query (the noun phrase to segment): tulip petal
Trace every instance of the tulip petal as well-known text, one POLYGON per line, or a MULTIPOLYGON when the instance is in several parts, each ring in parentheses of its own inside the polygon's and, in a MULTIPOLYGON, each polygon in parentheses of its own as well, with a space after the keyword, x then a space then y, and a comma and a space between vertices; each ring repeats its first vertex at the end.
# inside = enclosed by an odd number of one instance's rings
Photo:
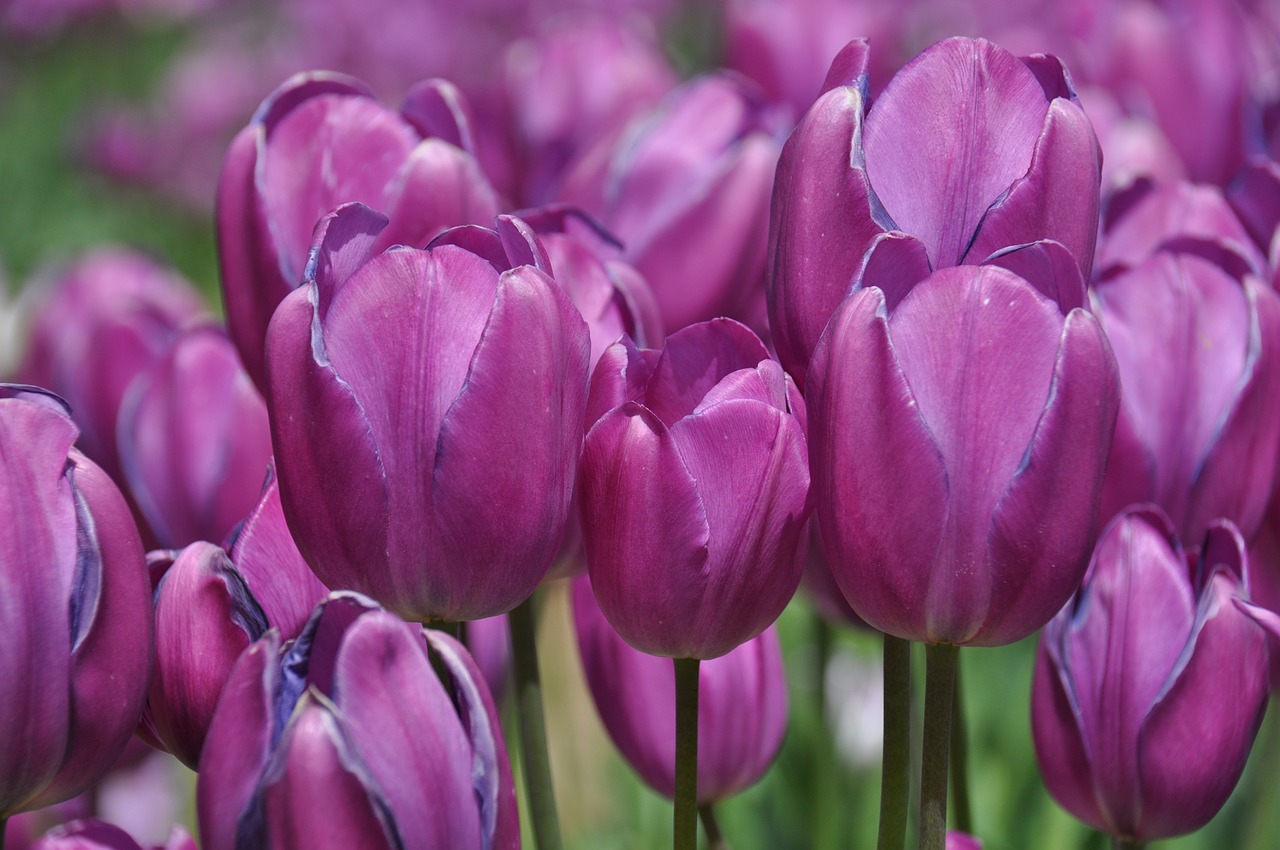
POLYGON ((475 158, 451 144, 439 139, 426 139, 417 146, 405 161, 388 191, 391 225, 382 233, 377 245, 377 251, 398 244, 421 248, 445 229, 461 224, 488 224, 497 213, 499 205, 497 194, 475 158))
POLYGON ((754 369, 763 361, 769 359, 768 351, 758 337, 746 326, 730 319, 716 319, 678 331, 670 336, 649 378, 644 405, 669 427, 692 412, 712 388, 730 374, 744 368, 754 369))
POLYGON ((821 89, 822 95, 841 86, 850 86, 860 89, 865 100, 870 62, 870 40, 866 38, 855 38, 850 41, 837 53, 830 66, 821 89))
POLYGON ((956 265, 962 260, 985 213, 1031 165, 1031 153, 1045 121, 1047 105, 1040 82, 1015 56, 981 39, 954 38, 936 44, 905 65, 888 84, 866 119, 863 142, 870 184, 899 229, 914 234, 926 244, 933 268, 956 265))
POLYGON ((853 278, 854 288, 877 287, 885 293, 885 310, 892 312, 913 287, 931 273, 925 245, 913 236, 897 231, 888 231, 873 238, 853 278))
POLYGON ((408 90, 401 108, 401 115, 425 138, 437 138, 474 156, 478 155, 473 127, 474 121, 467 102, 461 91, 452 83, 442 79, 434 78, 417 82, 408 90))
POLYGON ((476 347, 464 385, 442 421, 430 492, 440 527, 442 545, 455 569, 443 577, 446 586, 430 591, 431 613, 451 619, 476 619, 504 613, 529 596, 549 568, 559 546, 574 487, 586 401, 589 340, 585 324, 563 291, 534 267, 522 266, 501 275, 492 314, 476 347), (490 578, 479 586, 471 577, 483 574, 490 578), (494 456, 509 459, 508 464, 494 465, 494 456))
POLYGON ((924 639, 915 601, 921 598, 938 551, 948 512, 948 475, 944 459, 922 416, 895 355, 884 310, 884 294, 873 288, 854 293, 839 307, 815 352, 809 385, 809 443, 815 502, 832 573, 854 610, 878 628, 899 636, 924 639))
POLYGON ((1101 150, 1088 119, 1079 105, 1063 98, 1056 98, 1051 102, 1027 172, 1012 183, 1008 192, 983 215, 972 244, 965 253, 966 262, 977 262, 1000 249, 1041 239, 1050 239, 1062 244, 1078 263, 1082 278, 1087 279, 1091 272, 1096 242, 1101 174, 1101 150))
POLYGON ((1088 563, 1100 498, 1099 482, 1105 470, 1119 399, 1118 377, 1111 352, 1097 320, 1081 309, 1068 314, 1054 371, 1050 395, 1021 466, 994 509, 989 539, 994 585, 991 613, 982 627, 982 644, 1003 645, 1030 635, 1058 611, 1078 586, 1088 563))
POLYGON ((769 295, 770 322, 780 360, 802 386, 812 352, 831 314, 850 290, 853 277, 872 239, 888 226, 869 185, 861 155, 862 119, 865 99, 857 88, 844 86, 826 93, 812 106, 783 147, 775 179, 766 281, 769 295))
POLYGON ((1258 245, 1270 246, 1280 223, 1280 163, 1270 159, 1260 158, 1247 164, 1226 189, 1226 196, 1233 209, 1258 245))
POLYGON ((587 431, 607 413, 627 401, 643 403, 646 387, 660 355, 660 351, 639 349, 629 337, 625 337, 605 350, 592 373, 585 418, 587 431))
POLYGON ((654 655, 675 655, 685 649, 672 645, 667 620, 638 612, 670 612, 671 622, 692 623, 703 602, 710 533, 704 507, 693 480, 664 424, 648 410, 629 402, 602 417, 588 433, 583 446, 581 500, 588 567, 593 588, 601 608, 612 625, 632 646, 654 655), (655 580, 658 575, 687 577, 678 587, 666 580, 655 580))
POLYGON ((1058 242, 1046 239, 1022 245, 1016 245, 1000 250, 983 260, 982 264, 995 265, 1009 270, 1026 280, 1059 305, 1061 312, 1065 315, 1075 308, 1088 308, 1086 282, 1079 263, 1067 247, 1058 242))
POLYGON ((338 292, 356 271, 374 255, 378 235, 388 226, 388 218, 360 203, 351 203, 340 206, 317 222, 304 274, 307 281, 314 281, 318 289, 318 314, 321 321, 325 319, 328 310, 338 292))

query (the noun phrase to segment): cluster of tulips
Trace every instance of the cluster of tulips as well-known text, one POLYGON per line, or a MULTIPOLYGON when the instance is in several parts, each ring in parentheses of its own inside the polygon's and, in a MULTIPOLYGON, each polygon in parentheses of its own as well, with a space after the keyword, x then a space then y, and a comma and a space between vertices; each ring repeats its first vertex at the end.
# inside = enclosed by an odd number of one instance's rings
MULTIPOLYGON (((550 783, 534 636, 539 585, 567 579, 585 676, 608 734, 642 779, 674 801, 673 846, 696 848, 699 817, 713 847, 726 847, 711 806, 760 779, 782 744, 788 701, 775 620, 806 582, 850 623, 884 632, 885 731, 878 848, 901 850, 914 810, 920 850, 978 848, 977 838, 946 829, 958 649, 1007 645, 1041 632, 1029 710, 1044 785, 1067 811, 1127 849, 1199 829, 1220 810, 1241 776, 1279 670, 1280 510, 1271 507, 1280 446, 1280 137, 1264 71, 1280 71, 1280 14, 1243 5, 1183 3, 1195 14, 1118 1, 1095 14, 1142 43, 1061 50, 1084 64, 1081 92, 1051 43, 1022 56, 984 38, 948 37, 903 64, 843 25, 838 3, 732 3, 731 54, 739 67, 679 85, 652 46, 615 22, 520 45, 523 92, 501 132, 454 82, 428 78, 389 109, 359 79, 326 70, 294 75, 269 94, 226 149, 215 202, 225 329, 178 274, 122 248, 95 251, 31 284, 23 355, 0 401, 0 822, 77 797, 110 770, 134 735, 194 769, 201 848, 430 848, 559 850, 558 808, 576 789, 550 783), (1207 94, 1152 58, 1175 56, 1194 30, 1240 48, 1207 94), (911 790, 911 641, 927 645, 920 785, 911 790), (528 807, 520 811, 499 703, 512 689, 528 807)), ((43 850, 138 847, 118 827, 83 819, 34 841, 43 850)), ((196 846, 180 829, 168 850, 196 846)))

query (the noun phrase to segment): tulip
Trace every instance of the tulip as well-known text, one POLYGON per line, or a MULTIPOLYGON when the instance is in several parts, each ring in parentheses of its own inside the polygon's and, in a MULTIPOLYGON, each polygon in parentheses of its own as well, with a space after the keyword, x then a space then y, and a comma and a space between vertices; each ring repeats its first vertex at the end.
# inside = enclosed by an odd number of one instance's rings
MULTIPOLYGON (((87 819, 74 821, 55 828, 34 844, 31 850, 145 850, 125 829, 97 820, 87 819)), ((164 845, 151 848, 151 850, 199 850, 194 840, 181 826, 174 826, 168 840, 164 845)))
MULTIPOLYGON (((771 627, 726 654, 699 665, 698 805, 708 805, 730 797, 757 782, 777 757, 787 725, 787 686, 776 628, 771 627)), ((579 649, 588 685, 603 724, 622 755, 649 786, 670 799, 675 794, 675 680, 673 662, 635 650, 614 631, 599 609, 586 576, 573 579, 572 604, 579 649)))
POLYGON ((45 391, 17 385, 0 385, 0 514, 8 518, 0 546, 0 631, 5 637, 0 654, 0 716, 6 720, 0 742, 0 822, 12 814, 61 802, 85 790, 110 768, 138 724, 151 670, 152 632, 147 581, 140 538, 125 500, 103 471, 72 446, 78 432, 60 400, 45 391))
POLYGON ((123 482, 117 447, 117 423, 123 399, 132 381, 161 358, 180 330, 201 320, 206 312, 193 286, 181 276, 140 254, 120 249, 100 249, 85 255, 64 269, 52 271, 34 284, 36 295, 28 344, 17 374, 21 382, 48 388, 67 400, 80 431, 77 446, 118 482, 123 482))
POLYGON ((320 223, 305 286, 289 295, 276 314, 268 336, 268 399, 284 512, 300 551, 326 586, 360 589, 407 619, 470 620, 504 613, 526 599, 546 573, 563 538, 582 435, 589 344, 586 326, 567 296, 546 274, 545 251, 519 219, 501 218, 499 240, 477 239, 477 251, 504 245, 511 257, 475 253, 457 244, 441 244, 427 252, 399 247, 376 255, 373 247, 387 220, 360 205, 349 205, 320 223))
POLYGON ((773 202, 768 276, 770 323, 782 364, 804 384, 811 356, 826 323, 848 292, 867 286, 888 268, 915 281, 950 265, 987 263, 1014 247, 1050 240, 1052 250, 1073 257, 1081 278, 1089 278, 1097 230, 1100 156, 1092 129, 1076 98, 1065 68, 1054 58, 1041 55, 1019 58, 982 39, 952 38, 927 49, 897 72, 866 115, 868 51, 865 41, 853 41, 833 62, 824 90, 785 145, 779 164, 773 202))
POLYGON ((216 704, 232 668, 242 651, 270 628, 277 628, 285 640, 297 637, 313 609, 328 593, 298 552, 285 524, 275 477, 270 478, 258 504, 242 525, 228 551, 207 542, 195 542, 179 552, 153 551, 148 559, 152 573, 156 630, 156 665, 144 717, 144 730, 159 745, 195 770, 216 704))
POLYGON ((318 607, 297 641, 284 645, 274 629, 244 652, 234 668, 210 727, 197 787, 197 809, 204 850, 231 850, 244 846, 283 848, 445 848, 506 850, 520 846, 514 790, 502 731, 491 699, 469 654, 449 636, 404 622, 355 593, 336 593, 318 607))
POLYGON ((266 405, 243 368, 233 346, 220 329, 204 326, 187 330, 174 341, 169 351, 134 381, 121 407, 117 432, 122 468, 131 493, 161 547, 177 548, 199 540, 223 541, 257 502, 271 451, 266 405))
POLYGON ((949 831, 946 836, 946 850, 982 850, 983 845, 982 841, 971 835, 957 831, 949 831))
POLYGON ((1084 289, 1077 274, 1074 291, 1054 289, 1052 279, 1035 278, 1040 287, 1002 268, 963 266, 940 270, 911 286, 884 274, 849 296, 836 311, 815 352, 809 375, 810 441, 816 510, 831 571, 857 615, 889 635, 929 643, 996 646, 1025 638, 1052 617, 1077 586, 1087 562, 1118 402, 1116 367, 1098 322, 1080 307, 1084 289))
POLYGON ((656 111, 619 138, 587 152, 566 178, 558 199, 584 207, 622 240, 625 258, 651 285, 668 331, 721 315, 748 315, 761 292, 769 198, 779 149, 779 120, 748 81, 733 75, 711 75, 690 82, 670 94, 656 111))
POLYGON ((1203 826, 1222 806, 1238 780, 1263 716, 1269 692, 1266 633, 1242 602, 1247 561, 1243 539, 1228 520, 1211 525, 1198 558, 1184 551, 1168 518, 1154 506, 1138 506, 1118 516, 1102 535, 1079 593, 1046 627, 1038 651, 1032 698, 1032 725, 1036 752, 1047 787, 1060 804, 1087 824, 1118 837, 1139 843, 1186 833, 1203 826))
POLYGON ((1256 535, 1271 495, 1280 442, 1280 298, 1255 275, 1253 262, 1240 250, 1248 241, 1218 194, 1191 190, 1158 190, 1170 203, 1161 209, 1159 196, 1143 200, 1113 226, 1101 253, 1114 265, 1094 291, 1094 309, 1113 346, 1121 377, 1122 403, 1103 493, 1102 517, 1105 521, 1133 502, 1156 502, 1169 515, 1180 537, 1194 546, 1216 518, 1229 517, 1248 541, 1256 535), (1179 203, 1198 198, 1217 197, 1216 205, 1179 203), (1185 222, 1186 235, 1178 235, 1177 222, 1185 222))
POLYGON ((714 659, 760 633, 773 622, 794 593, 803 571, 802 535, 809 510, 809 480, 801 398, 792 383, 751 330, 729 319, 695 325, 670 336, 663 350, 639 350, 627 338, 607 350, 593 374, 581 471, 582 521, 590 580, 604 615, 629 644, 647 653, 678 658, 714 659))
POLYGON ((268 324, 279 302, 302 283, 315 222, 341 204, 358 201, 385 211, 392 222, 381 235, 380 248, 396 244, 421 245, 450 225, 489 222, 498 210, 495 192, 475 160, 469 110, 455 86, 439 80, 423 82, 411 89, 399 114, 381 106, 360 82, 344 76, 319 72, 292 77, 264 101, 250 124, 231 142, 220 178, 217 201, 218 245, 229 330, 250 375, 264 389, 264 347, 268 324))

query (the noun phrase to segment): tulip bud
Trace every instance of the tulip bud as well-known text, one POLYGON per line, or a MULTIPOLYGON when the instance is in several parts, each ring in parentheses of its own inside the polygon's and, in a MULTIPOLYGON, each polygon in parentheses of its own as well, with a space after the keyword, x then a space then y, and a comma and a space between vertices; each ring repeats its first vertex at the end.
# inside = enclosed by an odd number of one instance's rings
POLYGON ((340 75, 317 72, 293 76, 263 102, 252 122, 231 142, 220 179, 217 202, 218 243, 228 327, 251 378, 265 389, 264 347, 269 321, 282 299, 302 283, 315 222, 342 203, 361 202, 388 213, 392 222, 382 234, 380 248, 396 244, 423 245, 444 228, 463 223, 488 223, 497 212, 497 196, 475 159, 470 113, 457 88, 441 80, 425 81, 411 89, 399 114, 381 106, 359 81, 340 75))
MULTIPOLYGON (((776 629, 771 627, 726 654, 699 664, 698 749, 698 805, 714 803, 736 794, 758 781, 775 759, 784 737, 787 719, 787 686, 776 629)), ((619 751, 649 786, 671 799, 675 788, 675 677, 673 661, 634 650, 609 624, 598 607, 586 576, 572 580, 573 614, 584 672, 602 722, 619 751)))
POLYGON ((459 850, 509 850, 520 845, 514 790, 503 735, 491 698, 469 654, 449 636, 403 622, 355 593, 336 593, 318 607, 296 642, 283 646, 274 630, 244 652, 233 670, 210 727, 197 788, 199 825, 205 850, 232 850, 240 846, 332 848, 450 847, 459 850))
MULTIPOLYGON (((116 826, 98 820, 89 819, 69 822, 50 831, 32 846, 32 850, 146 850, 125 831, 116 826)), ((149 850, 199 850, 194 840, 182 827, 174 826, 169 839, 163 846, 155 846, 149 850)))
POLYGON ((679 658, 713 659, 755 636, 773 622, 794 593, 803 569, 802 535, 809 510, 809 480, 801 398, 791 382, 750 329, 723 318, 692 326, 670 336, 662 351, 637 349, 626 339, 607 350, 593 374, 581 476, 582 521, 590 579, 604 615, 629 644, 645 652, 679 658))
POLYGON ((886 275, 848 297, 836 311, 815 352, 809 375, 810 439, 816 510, 831 571, 851 606, 868 624, 899 637, 930 643, 999 645, 1019 640, 1043 625, 1070 597, 1086 567, 1118 402, 1116 367, 1098 322, 1081 308, 1063 308, 1084 295, 1078 276, 1073 296, 1038 278, 1040 288, 1003 268, 962 266, 940 270, 910 287, 886 275))
POLYGON ((305 285, 285 299, 273 320, 268 342, 269 406, 285 516, 304 557, 326 585, 365 591, 408 619, 470 620, 505 613, 528 597, 550 567, 564 534, 582 435, 589 342, 586 326, 563 290, 546 275, 546 252, 519 219, 500 218, 498 239, 465 229, 451 239, 476 235, 475 250, 446 242, 426 251, 398 247, 376 255, 372 247, 386 220, 357 204, 329 215, 319 226, 305 285))
POLYGON ((180 330, 202 319, 206 312, 193 286, 175 272, 162 267, 143 255, 121 249, 103 249, 85 255, 73 264, 36 282, 30 338, 17 375, 22 382, 48 388, 67 400, 80 433, 76 445, 117 482, 124 483, 118 456, 117 425, 120 407, 130 384, 163 356, 180 330))
POLYGON ((1049 239, 1074 260, 1081 279, 1089 278, 1097 230, 1100 159, 1097 142, 1064 68, 1056 59, 1042 55, 1018 58, 983 39, 952 38, 932 46, 903 67, 866 112, 868 45, 853 41, 835 60, 823 92, 783 147, 774 191, 768 277, 770 321, 782 363, 803 383, 818 337, 845 295, 874 281, 886 267, 920 280, 934 270, 961 264, 981 264, 1012 248, 1049 239))
POLYGON ((673 92, 653 114, 615 141, 587 153, 567 177, 559 199, 579 205, 598 217, 624 244, 624 258, 650 282, 665 324, 669 331, 721 315, 747 315, 761 293, 769 199, 779 149, 780 123, 748 81, 733 75, 713 75, 695 80, 673 92))
POLYGON ((1157 507, 1140 506, 1119 515, 1103 534, 1078 595, 1045 628, 1038 652, 1032 701, 1032 725, 1037 756, 1047 787, 1061 805, 1089 825, 1117 837, 1144 842, 1190 832, 1204 825, 1222 806, 1239 779, 1265 709, 1269 692, 1266 635, 1242 601, 1246 556, 1243 540, 1228 520, 1212 525, 1197 559, 1184 552, 1167 517, 1157 507))
POLYGON ((233 346, 220 329, 206 326, 191 329, 177 337, 168 352, 135 380, 121 407, 117 433, 122 470, 134 499, 161 547, 178 548, 199 540, 223 541, 255 504, 259 496, 271 451, 266 405, 243 368, 233 346))
POLYGON ((141 541, 126 502, 104 472, 71 446, 78 433, 60 400, 40 389, 0 384, 0 514, 8 518, 6 534, 0 534, 0 630, 5 637, 0 653, 0 717, 5 718, 0 757, 0 818, 65 800, 86 789, 111 767, 137 726, 151 670, 152 624, 141 541))

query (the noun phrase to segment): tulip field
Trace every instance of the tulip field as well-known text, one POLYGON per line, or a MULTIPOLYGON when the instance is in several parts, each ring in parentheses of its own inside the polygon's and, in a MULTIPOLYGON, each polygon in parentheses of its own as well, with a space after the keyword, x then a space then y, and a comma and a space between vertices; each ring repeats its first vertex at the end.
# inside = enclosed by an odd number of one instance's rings
POLYGON ((1136 850, 1280 847, 1280 723, 1269 708, 1280 665, 1280 8, 1278 0, 472 0, 0 0, 0 850, 1136 850))

